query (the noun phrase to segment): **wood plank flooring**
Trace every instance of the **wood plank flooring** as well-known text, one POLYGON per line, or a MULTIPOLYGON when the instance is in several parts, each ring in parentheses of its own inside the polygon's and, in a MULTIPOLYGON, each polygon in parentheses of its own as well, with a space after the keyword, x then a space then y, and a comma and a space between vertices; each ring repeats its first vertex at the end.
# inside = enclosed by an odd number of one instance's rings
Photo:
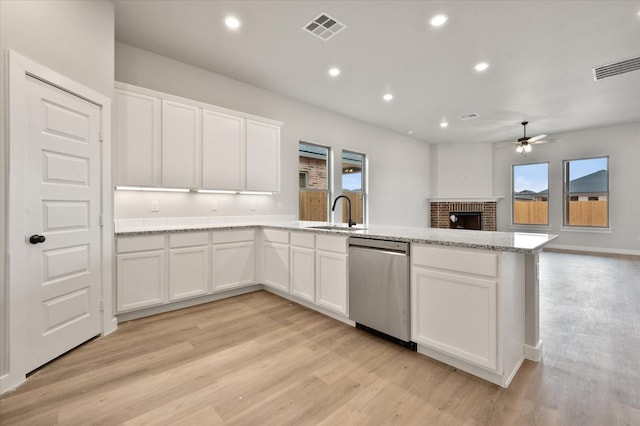
POLYGON ((37 371, 18 390, 2 395, 0 402, 0 425, 84 425, 91 424, 164 425, 209 425, 226 424, 249 425, 359 425, 636 425, 640 424, 640 258, 611 258, 559 253, 541 254, 541 331, 546 355, 540 364, 526 361, 508 389, 504 389, 263 291, 120 324, 116 333, 89 342, 37 371))

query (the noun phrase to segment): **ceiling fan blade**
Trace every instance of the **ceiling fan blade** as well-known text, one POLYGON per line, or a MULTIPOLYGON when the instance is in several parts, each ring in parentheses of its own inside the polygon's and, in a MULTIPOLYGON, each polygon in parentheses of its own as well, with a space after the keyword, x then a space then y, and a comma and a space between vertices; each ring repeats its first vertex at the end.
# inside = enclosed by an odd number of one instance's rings
POLYGON ((556 139, 543 139, 533 142, 528 142, 533 144, 538 145, 546 143, 554 142, 559 141, 556 139))
POLYGON ((548 135, 542 134, 534 137, 532 137, 528 139, 528 143, 532 143, 537 141, 546 137, 548 135))

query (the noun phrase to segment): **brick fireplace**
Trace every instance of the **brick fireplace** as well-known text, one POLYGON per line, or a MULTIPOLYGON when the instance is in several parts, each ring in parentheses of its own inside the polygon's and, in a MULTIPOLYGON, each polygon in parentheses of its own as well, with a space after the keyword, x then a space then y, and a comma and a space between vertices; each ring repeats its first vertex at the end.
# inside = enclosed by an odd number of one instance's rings
POLYGON ((456 224, 464 224, 465 216, 479 213, 481 225, 479 229, 489 231, 497 231, 496 208, 497 201, 452 201, 436 200, 434 199, 430 201, 431 225, 432 228, 465 228, 465 226, 459 226, 456 224), (451 217, 452 214, 456 215, 455 222, 452 222, 451 217))

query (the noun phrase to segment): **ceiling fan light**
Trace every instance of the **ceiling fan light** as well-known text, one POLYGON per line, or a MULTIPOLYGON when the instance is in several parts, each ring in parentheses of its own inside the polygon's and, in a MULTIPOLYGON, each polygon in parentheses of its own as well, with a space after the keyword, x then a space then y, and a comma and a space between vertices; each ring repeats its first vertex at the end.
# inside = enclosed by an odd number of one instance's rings
POLYGON ((516 149, 517 154, 518 153, 522 153, 524 149, 522 145, 518 145, 516 149))
POLYGON ((531 152, 532 148, 531 145, 527 144, 524 147, 524 152, 527 153, 531 152))

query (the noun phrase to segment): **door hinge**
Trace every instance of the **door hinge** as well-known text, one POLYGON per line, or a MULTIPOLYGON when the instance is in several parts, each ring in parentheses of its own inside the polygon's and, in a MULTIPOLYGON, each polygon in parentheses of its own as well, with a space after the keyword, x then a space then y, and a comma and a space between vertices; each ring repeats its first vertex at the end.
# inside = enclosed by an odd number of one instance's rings
POLYGON ((104 301, 102 300, 100 300, 99 309, 100 307, 100 312, 104 312, 104 301))
POLYGON ((103 131, 99 131, 99 140, 102 144, 103 140, 103 131))
POLYGON ((103 215, 99 215, 99 226, 102 227, 104 226, 103 219, 103 215))

